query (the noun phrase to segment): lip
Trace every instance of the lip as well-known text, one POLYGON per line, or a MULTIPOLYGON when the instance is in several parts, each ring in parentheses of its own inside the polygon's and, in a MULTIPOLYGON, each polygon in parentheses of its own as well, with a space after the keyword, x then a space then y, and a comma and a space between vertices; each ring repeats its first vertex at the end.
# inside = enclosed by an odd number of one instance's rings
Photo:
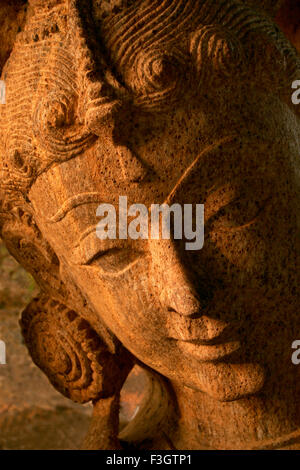
POLYGON ((181 351, 185 354, 190 356, 198 361, 203 362, 216 361, 235 352, 241 348, 241 343, 239 335, 237 331, 237 326, 227 324, 221 321, 203 315, 197 319, 183 318, 172 324, 176 327, 172 329, 172 333, 169 337, 170 340, 176 342, 181 351))
POLYGON ((220 344, 208 344, 198 343, 186 341, 178 341, 178 345, 182 352, 201 362, 209 362, 218 360, 233 353, 241 348, 241 344, 240 341, 230 341, 220 344))
POLYGON ((196 318, 186 317, 176 314, 176 316, 167 316, 167 327, 168 335, 171 340, 176 340, 182 342, 194 343, 198 345, 209 346, 223 344, 239 339, 237 331, 237 325, 229 325, 228 323, 209 316, 209 314, 202 313, 202 315, 195 315, 196 318))

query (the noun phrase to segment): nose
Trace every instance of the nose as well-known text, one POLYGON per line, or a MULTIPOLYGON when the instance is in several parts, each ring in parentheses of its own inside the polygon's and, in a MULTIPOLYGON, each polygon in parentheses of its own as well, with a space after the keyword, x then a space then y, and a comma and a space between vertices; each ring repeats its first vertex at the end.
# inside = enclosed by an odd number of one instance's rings
POLYGON ((190 316, 199 315, 201 310, 201 306, 195 289, 186 269, 181 259, 177 248, 173 240, 150 240, 150 250, 152 258, 152 272, 151 276, 156 288, 159 293, 159 299, 163 306, 169 310, 184 316, 190 316))

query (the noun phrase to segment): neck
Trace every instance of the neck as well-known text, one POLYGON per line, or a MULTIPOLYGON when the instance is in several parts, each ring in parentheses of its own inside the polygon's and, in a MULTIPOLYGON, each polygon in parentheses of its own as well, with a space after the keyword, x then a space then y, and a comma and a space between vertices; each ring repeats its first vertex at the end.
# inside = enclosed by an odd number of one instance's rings
POLYGON ((269 447, 272 443, 280 445, 281 440, 294 433, 300 428, 299 417, 299 406, 296 399, 295 390, 288 387, 284 390, 273 389, 273 396, 269 392, 229 402, 218 401, 206 394, 177 384, 172 384, 177 398, 179 418, 178 424, 172 434, 169 436, 175 448, 182 449, 249 449, 269 447), (274 397, 274 390, 276 390, 276 397, 274 397))

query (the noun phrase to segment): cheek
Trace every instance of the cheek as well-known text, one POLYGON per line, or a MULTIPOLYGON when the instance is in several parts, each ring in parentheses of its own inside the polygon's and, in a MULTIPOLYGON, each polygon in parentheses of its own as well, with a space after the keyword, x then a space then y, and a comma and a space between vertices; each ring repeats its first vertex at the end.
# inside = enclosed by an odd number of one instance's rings
POLYGON ((97 268, 72 267, 72 274, 78 287, 102 321, 126 348, 139 360, 166 376, 177 377, 178 373, 178 366, 181 371, 186 370, 182 377, 190 377, 190 362, 186 360, 176 344, 168 342, 167 321, 166 312, 162 309, 152 288, 149 273, 149 266, 142 260, 132 268, 117 276, 102 275, 97 268))
POLYGON ((235 231, 228 231, 212 232, 210 235, 210 239, 208 246, 213 247, 219 254, 214 256, 214 260, 219 267, 223 267, 225 263, 247 272, 251 272, 264 269, 266 262, 267 244, 258 227, 254 227, 235 231))
POLYGON ((141 259, 132 266, 121 273, 113 274, 108 274, 96 267, 70 267, 73 276, 77 285, 91 303, 94 309, 104 322, 116 335, 125 346, 129 344, 139 344, 143 347, 161 341, 167 334, 166 328, 167 318, 162 310, 152 287, 151 279, 149 273, 149 260, 141 259))

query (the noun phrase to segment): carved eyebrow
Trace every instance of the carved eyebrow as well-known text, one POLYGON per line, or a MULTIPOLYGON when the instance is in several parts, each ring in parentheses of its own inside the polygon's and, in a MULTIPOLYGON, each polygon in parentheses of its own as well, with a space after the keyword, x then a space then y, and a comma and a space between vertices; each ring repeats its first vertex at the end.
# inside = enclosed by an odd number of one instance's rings
POLYGON ((79 206, 86 204, 96 203, 101 202, 101 197, 99 193, 95 192, 90 192, 86 193, 82 193, 74 196, 70 198, 63 203, 61 207, 54 216, 47 220, 48 223, 56 223, 62 220, 67 214, 69 212, 79 206))

